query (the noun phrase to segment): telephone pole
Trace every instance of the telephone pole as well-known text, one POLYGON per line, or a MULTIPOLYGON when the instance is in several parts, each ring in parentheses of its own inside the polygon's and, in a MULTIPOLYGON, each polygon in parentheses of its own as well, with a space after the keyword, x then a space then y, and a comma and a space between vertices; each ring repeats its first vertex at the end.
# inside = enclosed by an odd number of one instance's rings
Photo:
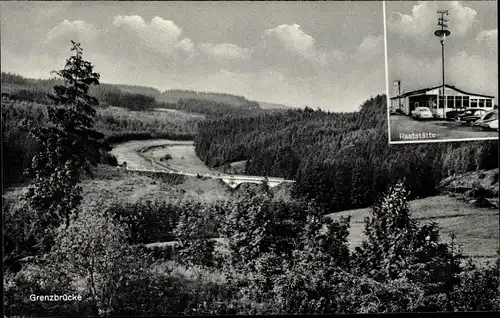
POLYGON ((442 27, 434 32, 434 33, 440 40, 442 50, 442 83, 443 109, 443 117, 446 117, 447 101, 445 94, 445 80, 444 57, 444 42, 447 36, 449 36, 451 32, 445 29, 449 26, 445 23, 449 21, 444 19, 444 15, 449 15, 448 10, 440 10, 436 12, 441 16, 438 19, 438 26, 442 27))
POLYGON ((399 98, 398 99, 399 108, 401 111, 401 82, 402 81, 398 80, 398 94, 399 98))

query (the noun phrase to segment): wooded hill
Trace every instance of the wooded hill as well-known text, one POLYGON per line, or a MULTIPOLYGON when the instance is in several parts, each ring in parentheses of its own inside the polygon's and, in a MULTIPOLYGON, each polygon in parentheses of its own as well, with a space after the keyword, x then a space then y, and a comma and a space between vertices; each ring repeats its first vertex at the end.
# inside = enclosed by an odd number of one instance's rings
MULTIPOLYGON (((287 108, 285 105, 262 103, 262 108, 258 102, 249 100, 242 96, 230 94, 207 92, 199 92, 191 90, 171 90, 161 91, 155 88, 143 86, 118 84, 110 84, 102 83, 91 88, 90 94, 95 97, 101 102, 101 106, 114 106, 127 108, 131 110, 149 110, 155 108, 167 108, 199 113, 207 115, 221 115, 229 113, 237 113, 242 111, 246 114, 248 110, 287 108)), ((31 79, 15 74, 2 72, 2 93, 7 93, 17 99, 42 103, 48 103, 46 94, 51 92, 53 86, 63 84, 59 79, 31 79)))
POLYGON ((399 179, 403 179, 410 190, 411 198, 430 196, 437 193, 437 185, 444 177, 457 173, 480 169, 498 168, 498 141, 389 145, 387 135, 386 97, 383 95, 368 99, 356 113, 331 113, 313 109, 295 110, 271 114, 260 114, 248 117, 230 117, 208 120, 200 123, 195 140, 196 153, 208 166, 213 167, 236 161, 247 160, 246 173, 253 175, 263 175, 290 178, 297 180, 296 195, 316 200, 336 211, 367 206, 373 203, 377 195, 399 179))

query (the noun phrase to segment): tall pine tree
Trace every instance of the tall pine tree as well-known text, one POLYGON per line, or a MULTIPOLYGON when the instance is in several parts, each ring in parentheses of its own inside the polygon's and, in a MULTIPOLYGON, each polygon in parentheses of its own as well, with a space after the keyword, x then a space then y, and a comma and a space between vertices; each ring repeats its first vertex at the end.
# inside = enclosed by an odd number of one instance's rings
POLYGON ((100 141, 105 136, 94 130, 93 125, 96 114, 94 107, 99 105, 98 99, 89 95, 90 86, 99 84, 100 74, 93 72, 93 65, 82 58, 82 49, 79 43, 71 41, 73 55, 66 62, 66 66, 61 70, 52 72, 64 81, 64 85, 54 85, 53 94, 48 95, 53 104, 47 107, 48 126, 35 129, 31 132, 43 147, 41 152, 37 153, 33 158, 30 172, 34 175, 34 183, 28 188, 27 197, 32 207, 44 216, 45 226, 57 226, 64 221, 68 227, 72 215, 76 210, 81 201, 80 172, 91 174, 90 166, 96 163, 100 153, 100 149, 109 147, 100 141))

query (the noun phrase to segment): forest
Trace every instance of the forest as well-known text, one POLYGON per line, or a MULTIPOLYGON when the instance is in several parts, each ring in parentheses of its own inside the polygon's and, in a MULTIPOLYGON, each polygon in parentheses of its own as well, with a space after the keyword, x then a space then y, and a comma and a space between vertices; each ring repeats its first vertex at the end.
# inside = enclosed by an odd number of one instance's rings
MULTIPOLYGON (((239 113, 241 108, 245 114, 250 110, 259 110, 259 104, 237 95, 218 93, 200 92, 189 90, 167 90, 162 92, 154 88, 142 86, 100 83, 102 84, 90 88, 90 95, 96 97, 100 102, 100 107, 112 106, 121 107, 136 111, 149 110, 156 108, 164 108, 175 109, 212 116, 220 116, 229 113, 239 113)), ((56 78, 44 79, 31 79, 15 74, 2 72, 2 93, 7 94, 18 100, 35 102, 43 104, 48 102, 47 93, 50 93, 54 85, 60 85, 62 82, 56 78)))
MULTIPOLYGON (((4 167, 10 167, 4 170, 3 175, 4 186, 27 180, 24 171, 31 165, 31 159, 36 151, 41 147, 34 137, 29 132, 46 124, 47 116, 47 105, 28 100, 19 99, 17 95, 11 96, 5 92, 2 96, 2 156, 4 167)), ((198 122, 203 121, 203 116, 184 113, 167 113, 156 111, 134 112, 122 107, 99 107, 97 111, 95 126, 104 134, 106 142, 111 143, 130 140, 164 138, 183 140, 191 140, 196 132, 198 122)), ((99 161, 106 162, 111 158, 106 152, 99 161)))
POLYGON ((385 191, 388 185, 403 178, 412 198, 429 196, 437 193, 436 187, 442 179, 452 174, 498 167, 498 141, 439 143, 412 145, 388 145, 386 105, 385 96, 380 95, 367 100, 355 113, 333 113, 309 109, 284 111, 275 113, 263 113, 252 116, 238 116, 210 119, 199 124, 195 142, 197 155, 211 168, 235 161, 247 160, 246 172, 251 175, 261 175, 290 178, 297 181, 296 195, 315 200, 337 211, 368 206, 374 202, 378 193, 385 191))

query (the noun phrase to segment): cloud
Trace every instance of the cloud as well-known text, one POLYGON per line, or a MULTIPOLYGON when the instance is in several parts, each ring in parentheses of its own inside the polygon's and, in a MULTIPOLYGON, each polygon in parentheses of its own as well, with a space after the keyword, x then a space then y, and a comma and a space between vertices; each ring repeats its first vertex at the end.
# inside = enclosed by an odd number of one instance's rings
POLYGON ((194 50, 194 45, 191 39, 187 38, 184 38, 184 39, 178 42, 176 47, 181 49, 187 52, 193 52, 194 50))
POLYGON ((286 49, 297 52, 303 55, 307 55, 314 51, 314 38, 301 30, 299 24, 288 25, 284 24, 271 29, 267 29, 264 33, 269 36, 277 39, 284 45, 286 49))
POLYGON ((251 50, 247 48, 242 48, 235 44, 227 43, 214 44, 210 43, 204 43, 199 45, 201 51, 205 53, 216 57, 228 59, 245 60, 251 60, 251 50))
POLYGON ((477 22, 476 19, 477 13, 473 8, 463 6, 462 4, 457 1, 453 1, 448 4, 450 8, 449 11, 450 15, 449 28, 455 34, 462 36, 465 35, 467 31, 471 28, 473 24, 477 22))
POLYGON ((286 50, 291 53, 297 54, 308 60, 324 64, 330 60, 340 58, 341 54, 337 51, 333 51, 329 54, 319 51, 316 47, 314 38, 303 31, 298 24, 286 25, 288 24, 284 24, 264 31, 264 39, 272 42, 268 46, 272 46, 276 44, 281 45, 286 50))
POLYGON ((421 1, 413 7, 411 15, 398 12, 393 12, 389 14, 387 24, 388 30, 401 36, 416 39, 428 39, 428 35, 432 33, 437 27, 437 11, 448 9, 449 13, 445 18, 449 27, 448 28, 453 36, 464 36, 476 21, 477 12, 473 9, 465 6, 457 1, 443 2, 442 7, 438 2, 430 1, 421 1))
MULTIPOLYGON (((441 84, 441 61, 440 57, 430 58, 425 56, 424 58, 416 56, 410 52, 400 52, 392 55, 389 60, 389 78, 391 83, 394 80, 401 80, 401 84, 402 92, 425 88, 426 87, 436 86, 441 84)), ((449 79, 449 74, 447 71, 446 78, 449 79)))
POLYGON ((64 20, 51 29, 46 35, 45 38, 44 43, 59 42, 66 44, 71 40, 86 42, 93 40, 96 37, 97 33, 95 29, 92 24, 86 22, 81 20, 77 20, 73 21, 64 20))
POLYGON ((384 49, 383 45, 384 43, 382 35, 375 36, 369 35, 364 37, 362 41, 356 48, 355 54, 352 56, 356 59, 365 61, 370 60, 378 56, 382 58, 383 51, 384 49))
POLYGON ((461 51, 448 60, 447 71, 447 77, 454 79, 457 81, 456 85, 463 88, 466 91, 481 93, 490 95, 494 95, 498 98, 497 94, 498 64, 496 60, 493 60, 480 55, 472 54, 465 51, 461 51))
POLYGON ((124 30, 128 32, 139 39, 144 45, 161 53, 167 54, 171 54, 174 50, 178 49, 190 52, 194 49, 192 41, 188 38, 180 39, 182 33, 182 29, 176 25, 173 21, 164 19, 160 17, 155 17, 148 23, 145 22, 143 18, 137 15, 127 16, 118 15, 113 18, 113 25, 120 29, 124 30))
POLYGON ((484 30, 480 31, 476 37, 476 40, 483 41, 495 41, 497 38, 498 31, 497 29, 494 29, 490 30, 484 30))

